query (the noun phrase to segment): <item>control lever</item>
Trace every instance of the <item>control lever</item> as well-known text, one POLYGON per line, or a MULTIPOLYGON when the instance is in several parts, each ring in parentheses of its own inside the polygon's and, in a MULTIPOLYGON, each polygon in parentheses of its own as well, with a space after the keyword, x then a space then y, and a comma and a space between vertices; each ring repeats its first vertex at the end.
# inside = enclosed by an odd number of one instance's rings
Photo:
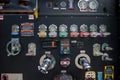
POLYGON ((40 71, 45 74, 49 73, 48 72, 47 69, 48 69, 51 63, 51 59, 47 58, 43 60, 43 63, 40 67, 40 71))
POLYGON ((91 68, 90 64, 86 58, 84 57, 80 57, 79 60, 79 64, 81 64, 85 70, 90 70, 91 68))
POLYGON ((84 50, 83 50, 81 50, 79 55, 77 55, 77 57, 75 59, 75 64, 79 69, 90 70, 91 68, 90 62, 90 58, 87 54, 86 55, 84 50))
POLYGON ((39 64, 40 62, 40 66, 38 66, 38 70, 40 70, 40 72, 44 74, 48 74, 48 70, 50 70, 54 68, 56 62, 54 57, 50 54, 47 54, 43 55, 40 59, 39 64))
POLYGON ((105 51, 113 50, 113 48, 108 46, 110 45, 106 43, 103 43, 102 45, 102 49, 103 51, 107 50, 105 51))
POLYGON ((6 46, 6 50, 8 53, 7 57, 8 56, 15 56, 19 54, 21 50, 21 45, 19 41, 19 38, 11 38, 11 41, 8 42, 6 46))

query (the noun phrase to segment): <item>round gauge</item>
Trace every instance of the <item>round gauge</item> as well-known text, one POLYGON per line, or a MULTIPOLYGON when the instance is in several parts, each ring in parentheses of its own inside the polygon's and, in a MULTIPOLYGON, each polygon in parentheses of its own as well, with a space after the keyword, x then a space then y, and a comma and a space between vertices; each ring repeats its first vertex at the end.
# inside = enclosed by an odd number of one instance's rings
POLYGON ((67 30, 67 26, 63 24, 61 26, 60 24, 59 31, 62 32, 66 32, 67 30))
POLYGON ((100 32, 106 32, 107 26, 105 25, 100 25, 99 29, 100 27, 100 32))
POLYGON ((87 1, 83 0, 79 0, 78 5, 78 6, 81 10, 85 10, 88 6, 88 5, 87 1))
POLYGON ((79 31, 78 30, 78 26, 74 24, 70 26, 70 31, 75 32, 79 31))
POLYGON ((98 2, 95 0, 93 0, 89 2, 89 8, 93 10, 96 10, 98 7, 98 2))
POLYGON ((60 4, 61 7, 66 7, 67 6, 66 2, 62 1, 60 4))
POLYGON ((39 31, 47 31, 47 26, 43 24, 39 26, 39 31))
POLYGON ((54 32, 57 31, 57 26, 53 24, 49 26, 49 30, 50 32, 54 32))
POLYGON ((90 26, 90 31, 95 32, 97 32, 97 27, 98 29, 97 25, 94 24, 90 26))
POLYGON ((80 26, 80 31, 83 32, 87 32, 88 30, 88 26, 84 24, 80 26))

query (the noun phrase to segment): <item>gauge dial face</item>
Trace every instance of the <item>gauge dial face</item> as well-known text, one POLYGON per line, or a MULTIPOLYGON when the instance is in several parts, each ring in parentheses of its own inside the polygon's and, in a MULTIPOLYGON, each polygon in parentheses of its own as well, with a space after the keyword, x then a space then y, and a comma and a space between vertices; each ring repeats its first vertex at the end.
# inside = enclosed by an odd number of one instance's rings
POLYGON ((61 26, 60 24, 59 31, 62 32, 66 32, 67 30, 67 26, 63 24, 61 26))
POLYGON ((74 24, 70 26, 70 31, 75 32, 79 31, 78 30, 78 26, 74 24))
POLYGON ((51 32, 53 32, 57 31, 57 26, 54 24, 53 24, 49 26, 49 31, 51 32))
POLYGON ((39 26, 39 31, 47 31, 47 26, 43 24, 39 26))
POLYGON ((66 7, 67 6, 66 2, 62 1, 60 4, 61 7, 66 7))
POLYGON ((84 24, 80 26, 80 31, 83 32, 87 32, 88 30, 88 26, 84 24))
POLYGON ((98 29, 97 25, 94 24, 90 26, 90 31, 95 32, 97 32, 97 27, 98 29))
POLYGON ((78 8, 79 6, 80 10, 85 10, 88 6, 88 5, 87 1, 83 0, 80 0, 78 3, 78 8))
POLYGON ((106 32, 107 26, 106 25, 102 25, 98 28, 100 28, 100 32, 106 32))
POLYGON ((95 0, 93 0, 89 2, 89 8, 93 10, 96 10, 98 7, 98 2, 95 0))

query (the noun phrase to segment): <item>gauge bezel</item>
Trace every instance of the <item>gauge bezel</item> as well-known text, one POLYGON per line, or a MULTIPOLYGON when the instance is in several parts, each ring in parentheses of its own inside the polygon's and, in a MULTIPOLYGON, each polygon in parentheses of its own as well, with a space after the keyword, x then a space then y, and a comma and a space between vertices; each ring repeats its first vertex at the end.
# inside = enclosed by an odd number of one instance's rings
POLYGON ((78 32, 78 25, 74 24, 70 26, 70 31, 73 32, 78 32), (74 29, 73 30, 73 28, 74 28, 74 29))
MULTIPOLYGON (((90 0, 88 4, 90 10, 97 10, 99 5, 98 1, 96 0, 90 0), (91 3, 94 2, 96 3, 96 7, 94 9, 91 7, 91 3)), ((92 6, 93 6, 93 5, 92 4, 92 6)))
POLYGON ((42 24, 40 25, 39 25, 38 29, 39 27, 39 31, 47 31, 47 26, 43 24, 42 24), (45 29, 40 29, 40 28, 44 28, 45 29))
POLYGON ((84 24, 80 26, 80 31, 83 32, 87 32, 88 30, 88 26, 84 24), (86 29, 85 30, 85 28, 86 28, 86 29))
POLYGON ((107 26, 103 24, 99 26, 100 32, 106 32, 107 30, 107 26))
POLYGON ((86 0, 79 0, 78 2, 78 6, 81 12, 82 11, 83 12, 84 11, 88 11, 88 1, 86 0), (83 2, 87 5, 84 7, 84 8, 80 6, 83 2))
POLYGON ((90 31, 95 32, 97 32, 98 28, 98 26, 94 24, 93 23, 90 27, 90 31))
POLYGON ((67 25, 63 24, 59 26, 59 31, 62 32, 66 32, 67 30, 67 25), (62 31, 61 29, 62 27, 62 31))
POLYGON ((52 24, 49 26, 49 30, 50 32, 56 32, 57 31, 57 26, 55 24, 52 24), (54 30, 52 30, 54 28, 54 30), (52 29, 51 29, 52 28, 52 29))

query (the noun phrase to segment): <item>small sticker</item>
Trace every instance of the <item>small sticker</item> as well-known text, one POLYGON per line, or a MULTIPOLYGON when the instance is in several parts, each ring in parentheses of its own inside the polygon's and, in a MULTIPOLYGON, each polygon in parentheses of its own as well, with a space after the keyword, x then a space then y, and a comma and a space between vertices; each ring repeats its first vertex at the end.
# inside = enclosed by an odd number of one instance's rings
POLYGON ((1 76, 1 80, 23 80, 23 74, 21 73, 2 73, 1 76))
POLYGON ((60 62, 60 65, 63 67, 68 67, 70 64, 70 58, 62 58, 60 62))
POLYGON ((61 46, 60 49, 60 53, 63 54, 70 54, 70 44, 69 40, 65 39, 63 39, 62 41, 61 39, 60 46, 61 46))
POLYGON ((28 19, 30 20, 34 20, 34 15, 28 15, 28 19))
POLYGON ((21 36, 34 36, 34 23, 21 23, 21 36))
POLYGON ((0 6, 0 10, 4 9, 3 8, 3 6, 0 6))
POLYGON ((17 25, 12 25, 12 31, 11 35, 18 35, 19 33, 19 26, 17 25))
POLYGON ((103 72, 97 72, 98 75, 97 76, 98 80, 103 80, 103 72))
POLYGON ((96 75, 95 71, 86 71, 85 74, 85 80, 96 80, 96 75))
POLYGON ((2 15, 0 15, 0 20, 3 20, 4 18, 4 16, 2 15))

